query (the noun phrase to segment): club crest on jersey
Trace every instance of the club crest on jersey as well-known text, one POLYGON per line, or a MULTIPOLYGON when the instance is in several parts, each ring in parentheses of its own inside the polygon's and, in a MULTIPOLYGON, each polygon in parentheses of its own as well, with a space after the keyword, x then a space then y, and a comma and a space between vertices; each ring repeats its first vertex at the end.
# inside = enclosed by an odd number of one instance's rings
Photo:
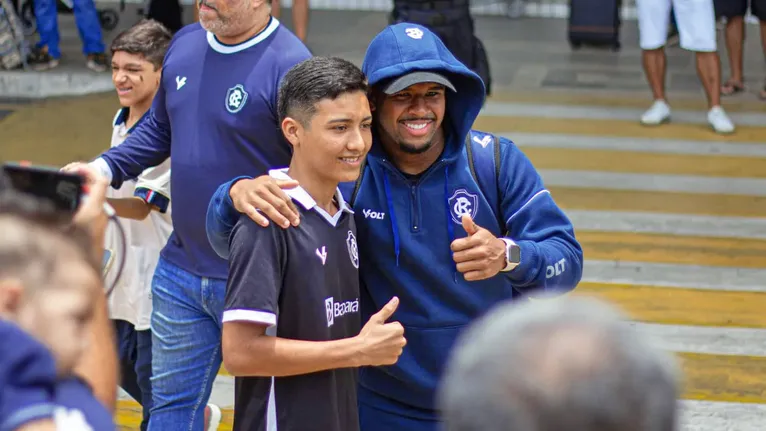
POLYGON ((478 211, 478 205, 479 201, 477 195, 470 193, 464 189, 457 189, 448 200, 452 220, 458 224, 462 224, 462 215, 468 215, 474 220, 478 211))
POLYGON ((246 102, 248 98, 248 94, 244 88, 242 84, 238 84, 233 87, 227 90, 226 99, 226 108, 230 113, 234 114, 238 112, 242 109, 246 102))
POLYGON ((355 237, 352 231, 348 231, 348 235, 346 241, 349 254, 352 263, 355 268, 359 269, 359 258, 356 238, 355 237))

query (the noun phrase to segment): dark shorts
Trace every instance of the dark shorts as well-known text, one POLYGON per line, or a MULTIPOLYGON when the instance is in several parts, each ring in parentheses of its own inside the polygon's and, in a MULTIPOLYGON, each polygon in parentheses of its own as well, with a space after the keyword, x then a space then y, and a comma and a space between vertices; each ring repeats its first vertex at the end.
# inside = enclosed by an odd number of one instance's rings
POLYGON ((766 21, 766 0, 714 0, 715 13, 717 18, 726 17, 734 17, 745 16, 749 6, 753 15, 762 21, 766 21))

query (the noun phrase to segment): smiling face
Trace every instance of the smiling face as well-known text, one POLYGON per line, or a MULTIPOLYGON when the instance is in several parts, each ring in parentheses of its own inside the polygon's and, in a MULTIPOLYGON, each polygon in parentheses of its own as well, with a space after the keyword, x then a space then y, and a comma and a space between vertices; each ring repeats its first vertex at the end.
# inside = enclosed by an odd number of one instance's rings
POLYGON ((360 90, 341 94, 336 99, 323 99, 316 103, 313 115, 309 118, 302 121, 289 117, 282 122, 283 133, 294 146, 295 150, 294 158, 329 183, 349 182, 356 180, 359 174, 361 163, 372 145, 371 123, 372 119, 369 102, 366 94, 360 90))
POLYGON ((412 154, 424 153, 434 145, 434 137, 441 126, 445 115, 446 105, 446 89, 443 85, 434 83, 418 83, 392 95, 378 94, 376 99, 377 121, 382 138, 395 146, 401 151, 412 154))
POLYGON ((123 51, 117 51, 113 54, 112 61, 112 79, 117 92, 120 103, 123 107, 128 107, 150 103, 154 96, 159 86, 159 82, 161 75, 161 69, 156 67, 142 56, 138 54, 133 54, 123 51))

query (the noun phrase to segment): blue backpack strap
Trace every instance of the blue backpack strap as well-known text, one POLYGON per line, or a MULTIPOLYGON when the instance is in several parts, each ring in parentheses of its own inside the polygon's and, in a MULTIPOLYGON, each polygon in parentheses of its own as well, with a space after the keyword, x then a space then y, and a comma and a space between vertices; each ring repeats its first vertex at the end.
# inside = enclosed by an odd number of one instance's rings
POLYGON ((470 131, 466 138, 465 146, 471 173, 483 194, 492 207, 502 234, 507 233, 501 205, 502 194, 500 190, 499 180, 501 169, 500 146, 498 137, 492 134, 474 131, 470 131))

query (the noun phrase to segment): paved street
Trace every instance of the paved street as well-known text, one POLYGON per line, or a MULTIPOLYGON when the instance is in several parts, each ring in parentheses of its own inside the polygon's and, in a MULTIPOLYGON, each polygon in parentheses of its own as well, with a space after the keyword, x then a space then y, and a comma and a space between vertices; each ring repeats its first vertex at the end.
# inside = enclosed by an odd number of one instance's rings
MULTIPOLYGON (((628 44, 620 55, 592 50, 571 55, 562 39, 561 23, 550 24, 554 30, 525 45, 520 27, 530 21, 504 21, 500 18, 482 18, 479 32, 486 32, 499 91, 487 104, 475 127, 511 138, 524 151, 540 171, 553 196, 572 219, 585 252, 586 264, 584 278, 574 295, 595 295, 619 305, 630 315, 637 329, 652 336, 658 345, 676 353, 684 375, 682 402, 684 431, 761 431, 766 423, 766 171, 766 105, 749 93, 724 102, 739 130, 726 138, 713 134, 705 123, 705 105, 694 77, 694 66, 686 53, 672 52, 669 62, 674 81, 670 85, 674 116, 671 124, 655 128, 642 127, 637 121, 649 101, 635 45, 628 44), (513 39, 502 41, 502 23, 512 27, 513 39)), ((0 160, 24 159, 54 165, 94 156, 108 146, 109 125, 118 104, 110 93, 38 102, 0 104, 0 160)), ((332 53, 360 61, 365 43, 385 21, 378 15, 360 16, 349 24, 362 47, 345 50, 319 29, 312 48, 319 54, 332 53)), ((222 370, 217 379, 212 401, 225 408, 225 430, 230 430, 233 379, 222 370)), ((121 400, 117 419, 123 430, 137 430, 141 408, 126 396, 121 400)), ((748 75, 753 86, 763 78, 762 59, 756 45, 749 47, 748 75)), ((321 22, 311 26, 322 29, 330 23, 321 22)), ((630 37, 630 23, 626 23, 625 39, 630 37)))
MULTIPOLYGON (((729 108, 740 129, 733 137, 716 137, 703 123, 704 113, 694 101, 676 107, 676 122, 660 128, 643 128, 635 121, 645 104, 642 99, 553 95, 509 94, 489 101, 476 127, 512 138, 541 172, 554 197, 573 220, 587 260, 584 280, 577 290, 577 295, 596 295, 620 305, 634 318, 638 329, 656 337, 658 344, 677 353, 685 375, 683 430, 725 431, 761 431, 766 415, 766 255, 766 115, 739 107, 729 108)), ((23 158, 58 165, 69 160, 91 157, 103 148, 115 106, 112 94, 23 106, 0 123, 0 132, 17 138, 2 147, 3 159, 23 158)), ((231 426, 232 378, 220 373, 212 400, 228 409, 226 426, 231 426)), ((140 419, 138 405, 126 397, 120 402, 119 423, 126 429, 135 430, 140 419)))

